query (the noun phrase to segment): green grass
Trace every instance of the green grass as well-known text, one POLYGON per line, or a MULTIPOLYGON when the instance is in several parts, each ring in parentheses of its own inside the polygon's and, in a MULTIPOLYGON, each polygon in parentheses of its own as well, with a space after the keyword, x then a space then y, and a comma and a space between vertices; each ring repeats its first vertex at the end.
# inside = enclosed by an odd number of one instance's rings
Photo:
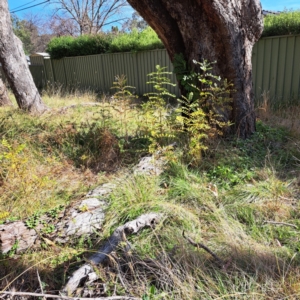
MULTIPOLYGON (((299 156, 299 134, 264 121, 257 121, 257 131, 248 141, 232 138, 216 139, 210 142, 196 168, 190 165, 190 158, 184 155, 183 141, 176 150, 167 151, 168 166, 162 175, 155 177, 133 175, 131 169, 141 156, 148 152, 151 135, 138 131, 142 124, 146 124, 141 106, 136 100, 120 99, 116 102, 100 99, 91 93, 77 93, 68 95, 44 94, 44 100, 52 110, 39 117, 28 115, 15 108, 0 109, 0 155, 1 159, 0 174, 2 179, 0 183, 0 221, 30 218, 28 222, 34 223, 34 215, 45 212, 78 199, 94 186, 104 182, 114 182, 118 187, 110 196, 104 228, 96 245, 84 243, 80 240, 72 246, 49 246, 39 250, 31 250, 21 255, 0 258, 0 289, 13 286, 18 290, 36 291, 39 287, 36 269, 45 285, 45 292, 59 290, 72 272, 82 263, 83 255, 87 256, 103 242, 116 227, 144 213, 151 212, 163 212, 163 220, 153 229, 144 230, 139 235, 128 237, 132 247, 131 256, 123 257, 121 249, 116 252, 122 261, 124 282, 129 292, 143 299, 298 299, 300 295, 300 262, 299 253, 300 247, 299 156), (210 254, 189 244, 182 236, 182 231, 196 242, 202 242, 225 262, 225 266, 220 269, 210 254), (12 260, 15 267, 11 271, 12 260)), ((119 294, 125 294, 124 286, 118 281, 116 271, 110 266, 101 266, 96 270, 107 285, 109 296, 116 289, 119 294)), ((268 120, 272 120, 273 113, 269 111, 268 120)))

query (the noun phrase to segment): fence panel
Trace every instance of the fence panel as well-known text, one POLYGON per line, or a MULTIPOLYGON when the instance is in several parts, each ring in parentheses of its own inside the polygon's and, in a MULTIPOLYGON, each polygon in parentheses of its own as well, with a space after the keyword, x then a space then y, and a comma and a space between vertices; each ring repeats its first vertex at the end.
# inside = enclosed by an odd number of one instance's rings
POLYGON ((267 92, 272 104, 281 104, 300 101, 300 59, 299 55, 300 51, 300 35, 292 35, 288 36, 281 36, 264 38, 258 41, 253 50, 253 54, 252 58, 253 64, 253 78, 256 101, 259 101, 263 92, 267 92))
POLYGON ((56 82, 66 87, 67 85, 66 75, 66 71, 64 65, 64 60, 62 59, 58 60, 54 59, 56 60, 51 60, 52 64, 54 78, 55 82, 56 82))
POLYGON ((29 68, 36 86, 38 89, 42 89, 46 84, 46 79, 44 65, 29 65, 29 68))
POLYGON ((291 85, 291 96, 295 99, 299 101, 300 101, 300 36, 296 37, 295 35, 294 57, 293 68, 293 69, 291 85))
MULTIPOLYGON (((74 57, 57 60, 44 59, 45 73, 44 77, 46 81, 54 82, 54 81, 64 85, 82 88, 87 88, 108 93, 112 93, 111 88, 116 75, 126 74, 127 78, 127 84, 136 87, 136 93, 140 95, 153 91, 153 86, 146 83, 149 79, 146 74, 156 71, 155 66, 158 64, 163 67, 167 66, 167 71, 173 71, 173 67, 166 50, 162 49, 132 53, 126 53, 104 54, 80 57, 74 57)), ((272 103, 295 101, 300 101, 300 35, 293 35, 289 36, 284 36, 263 38, 259 40, 254 47, 252 59, 253 67, 253 78, 255 98, 257 102, 261 99, 261 95, 265 92, 267 92, 272 103)), ((178 86, 174 87, 168 87, 171 93, 179 95, 178 86)), ((172 82, 176 83, 176 78, 173 73, 170 77, 172 82)), ((39 80, 42 76, 38 75, 37 85, 42 84, 39 80)))
POLYGON ((54 84, 55 80, 52 66, 52 62, 51 59, 44 59, 45 74, 47 82, 47 83, 52 84, 54 84))
POLYGON ((77 83, 77 59, 74 57, 69 57, 62 59, 64 60, 64 64, 66 77, 67 86, 70 87, 75 87, 77 83))
POLYGON ((116 72, 116 75, 121 75, 123 74, 126 75, 127 81, 127 85, 134 87, 135 89, 129 91, 136 93, 136 94, 140 94, 139 85, 139 71, 137 66, 137 62, 136 58, 137 54, 135 53, 120 53, 118 57, 118 59, 123 61, 123 67, 122 74, 116 72))
POLYGON ((30 59, 31 65, 43 65, 43 63, 44 57, 39 55, 40 56, 30 56, 30 59))

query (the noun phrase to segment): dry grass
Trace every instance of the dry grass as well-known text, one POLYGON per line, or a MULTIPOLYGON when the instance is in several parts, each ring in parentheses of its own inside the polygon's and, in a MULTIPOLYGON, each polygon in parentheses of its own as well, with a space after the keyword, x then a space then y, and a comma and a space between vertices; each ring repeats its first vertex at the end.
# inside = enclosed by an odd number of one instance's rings
POLYGON ((102 179, 96 174, 100 171, 115 170, 118 165, 119 153, 116 137, 107 129, 98 129, 94 132, 89 122, 93 122, 98 106, 82 106, 86 104, 97 104, 95 94, 88 94, 75 95, 62 98, 58 95, 51 97, 44 96, 44 101, 52 109, 38 118, 26 114, 15 108, 6 108, 0 111, 1 117, 0 149, 2 156, 0 170, 0 188, 1 198, 0 203, 1 207, 0 214, 5 214, 5 218, 22 219, 36 212, 42 212, 59 205, 66 204, 71 200, 79 197, 102 179), (82 145, 81 156, 76 159, 75 144, 76 140, 80 142, 92 143, 94 153, 90 151, 89 144, 85 149, 82 145), (60 114, 61 107, 71 106, 75 107, 60 114))
POLYGON ((296 136, 300 136, 300 105, 290 105, 286 107, 279 107, 275 109, 272 108, 271 105, 268 93, 266 91, 262 96, 262 101, 261 105, 257 109, 257 114, 258 118, 267 123, 273 126, 281 126, 288 129, 290 132, 296 136))
POLYGON ((79 240, 72 247, 56 245, 18 255, 2 257, 0 261, 0 290, 5 288, 39 292, 38 271, 46 291, 57 293, 69 276, 82 262, 83 256, 89 256, 88 249, 93 252, 115 227, 145 212, 153 211, 163 212, 165 217, 155 230, 146 230, 130 238, 132 248, 129 254, 120 247, 111 257, 107 264, 97 269, 100 279, 84 292, 91 296, 106 296, 115 293, 136 295, 144 299, 300 299, 299 218, 300 201, 299 184, 300 132, 297 124, 300 110, 298 106, 279 111, 271 111, 267 101, 259 110, 258 132, 249 140, 218 141, 203 157, 203 161, 196 170, 186 166, 179 150, 174 152, 168 169, 161 177, 128 176, 128 161, 132 162, 140 156, 139 148, 131 148, 142 120, 138 119, 138 108, 127 101, 119 104, 108 98, 100 100, 92 93, 68 95, 62 99, 59 93, 48 93, 51 97, 44 95, 44 101, 53 109, 38 118, 27 115, 15 109, 4 109, 0 111, 0 141, 5 139, 9 143, 0 145, 0 153, 10 153, 1 164, 0 200, 1 212, 8 212, 5 218, 23 218, 38 211, 44 211, 77 199, 94 185, 104 181, 114 181, 118 187, 111 195, 104 229, 97 242, 91 240, 88 245, 79 240), (182 236, 183 229, 194 241, 203 243, 227 263, 223 268, 216 264, 210 254, 189 244, 182 236), (272 224, 266 221, 286 222, 294 225, 272 224), (287 127, 289 131, 281 131, 277 124, 287 127))

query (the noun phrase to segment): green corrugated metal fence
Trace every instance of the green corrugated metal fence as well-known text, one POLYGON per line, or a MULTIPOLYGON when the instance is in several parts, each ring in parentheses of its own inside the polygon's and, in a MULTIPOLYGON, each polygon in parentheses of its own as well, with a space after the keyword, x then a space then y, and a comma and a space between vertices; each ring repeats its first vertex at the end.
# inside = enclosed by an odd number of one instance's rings
POLYGON ((46 84, 46 80, 45 69, 43 65, 29 65, 29 68, 31 72, 33 79, 34 77, 35 84, 38 89, 42 89, 46 84))
MULTIPOLYGON (((43 65, 29 65, 29 68, 30 70, 36 86, 39 89, 41 89, 46 86, 47 80, 45 72, 45 69, 43 65)), ((0 78, 2 78, 5 82, 6 80, 6 79, 2 66, 0 66, 0 78)))
POLYGON ((284 103, 300 101, 300 35, 296 35, 292 36, 284 36, 264 38, 257 43, 254 48, 252 57, 253 67, 253 80, 256 99, 260 99, 263 93, 267 92, 272 103, 284 103))
MULTIPOLYGON (((112 92, 110 88, 112 87, 115 76, 123 74, 127 76, 127 84, 136 87, 136 93, 140 95, 152 91, 152 86, 145 83, 148 81, 147 75, 155 70, 155 65, 166 66, 168 71, 173 71, 173 66, 165 50, 154 50, 145 52, 131 53, 120 53, 95 55, 80 57, 72 57, 56 60, 44 59, 45 74, 47 81, 51 83, 55 82, 66 86, 84 89, 90 89, 107 93, 112 92)), ((256 99, 258 102, 264 92, 268 92, 270 99, 274 102, 300 101, 300 35, 280 36, 260 39, 253 49, 253 74, 254 90, 256 99)), ((178 87, 170 88, 171 93, 179 94, 178 87)), ((174 74, 170 76, 172 82, 176 82, 174 74)))
MULTIPOLYGON (((143 94, 152 91, 151 85, 146 83, 149 79, 148 74, 156 70, 155 67, 158 64, 162 66, 166 66, 168 71, 172 71, 173 67, 171 62, 168 57, 166 50, 154 50, 145 52, 131 53, 123 53, 105 54, 77 57, 70 57, 57 60, 53 60, 45 59, 45 65, 46 75, 50 83, 55 82, 62 85, 76 88, 98 90, 106 93, 110 92, 116 75, 120 75, 125 74, 127 78, 127 84, 136 87, 136 94, 143 94)), ((171 88, 171 93, 179 94, 177 87, 171 88)), ((169 76, 172 82, 176 82, 175 74, 169 76)))
MULTIPOLYGON (((155 70, 156 65, 166 66, 168 71, 172 71, 173 67, 168 57, 166 50, 154 50, 145 52, 131 53, 123 53, 95 55, 80 57, 71 57, 58 60, 44 59, 35 59, 34 63, 30 67, 31 72, 38 88, 44 87, 47 82, 51 84, 55 83, 73 88, 88 89, 105 92, 113 92, 111 89, 115 76, 123 74, 127 76, 127 84, 136 87, 136 93, 140 95, 152 91, 152 86, 146 83, 149 79, 147 75, 155 70), (38 62, 43 63, 45 65, 37 65, 38 62)), ((259 101, 263 93, 267 93, 272 103, 286 103, 300 101, 300 35, 283 36, 263 38, 254 46, 252 59, 253 63, 253 75, 254 89, 256 100, 259 101)), ((170 91, 175 94, 180 94, 177 87, 170 88, 170 91)), ((170 77, 172 82, 177 82, 173 73, 170 77)))

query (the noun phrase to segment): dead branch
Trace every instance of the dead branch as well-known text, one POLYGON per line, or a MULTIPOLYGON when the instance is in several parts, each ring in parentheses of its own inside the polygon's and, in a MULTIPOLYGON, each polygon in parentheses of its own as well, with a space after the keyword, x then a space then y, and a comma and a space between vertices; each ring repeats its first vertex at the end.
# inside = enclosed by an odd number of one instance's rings
POLYGON ((271 221, 264 221, 264 225, 265 224, 280 225, 293 227, 293 228, 297 229, 299 228, 295 225, 290 223, 283 222, 271 221))
POLYGON ((195 247, 204 249, 207 252, 215 259, 218 264, 222 267, 225 265, 225 262, 220 258, 212 251, 206 246, 205 245, 201 243, 197 243, 193 241, 190 237, 185 236, 185 232, 183 231, 182 235, 189 243, 195 247))
POLYGON ((104 297, 88 298, 68 297, 69 296, 60 295, 46 294, 40 293, 20 292, 14 292, 4 291, 0 291, 0 294, 5 294, 15 296, 28 296, 37 297, 52 298, 56 299, 73 300, 141 300, 141 298, 139 298, 128 296, 114 296, 104 297))
POLYGON ((163 215, 154 213, 148 213, 150 214, 145 214, 132 221, 130 221, 118 227, 109 238, 107 242, 94 254, 87 260, 91 262, 84 265, 75 271, 63 289, 63 293, 70 295, 72 294, 83 280, 88 278, 89 274, 93 273, 93 265, 98 265, 104 262, 110 253, 116 249, 120 242, 127 242, 126 235, 133 234, 137 233, 146 227, 154 228, 163 215))

